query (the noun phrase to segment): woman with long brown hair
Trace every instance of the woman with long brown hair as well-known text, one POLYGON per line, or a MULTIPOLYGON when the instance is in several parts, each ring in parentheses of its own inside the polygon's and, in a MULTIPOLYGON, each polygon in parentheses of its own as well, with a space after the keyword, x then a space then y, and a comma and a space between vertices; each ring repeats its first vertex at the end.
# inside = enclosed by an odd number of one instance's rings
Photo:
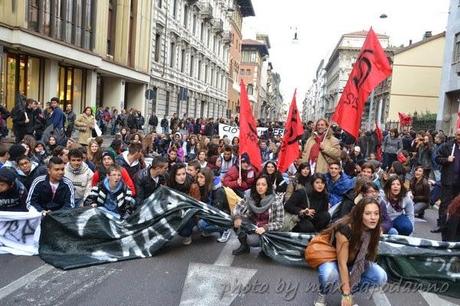
POLYGON ((98 143, 95 139, 91 139, 88 144, 87 151, 87 159, 95 164, 97 167, 101 165, 102 163, 102 151, 98 143))
POLYGON ((378 201, 373 197, 365 197, 353 208, 350 214, 332 225, 319 234, 331 237, 331 245, 336 249, 337 257, 336 261, 324 262, 318 266, 318 270, 320 286, 320 292, 315 302, 314 306, 322 306, 326 305, 326 297, 329 292, 332 292, 335 286, 340 284, 340 289, 342 293, 342 306, 352 306, 352 294, 361 290, 383 286, 387 281, 387 274, 380 266, 375 263, 377 255, 379 240, 381 231, 380 226, 381 221, 380 214, 380 207, 378 201))

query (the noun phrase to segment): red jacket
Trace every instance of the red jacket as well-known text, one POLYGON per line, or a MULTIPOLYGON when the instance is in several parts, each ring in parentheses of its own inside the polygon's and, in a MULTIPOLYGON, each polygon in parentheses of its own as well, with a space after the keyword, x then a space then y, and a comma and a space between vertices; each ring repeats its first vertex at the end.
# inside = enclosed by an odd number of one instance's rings
MULTIPOLYGON (((121 169, 122 181, 127 185, 131 192, 133 197, 137 196, 136 195, 135 185, 129 175, 129 174, 125 168, 121 167, 121 169)), ((100 181, 100 174, 98 169, 94 174, 92 180, 92 187, 97 186, 100 181)))
POLYGON ((230 188, 235 189, 242 190, 246 190, 252 187, 255 183, 258 174, 257 172, 251 165, 248 170, 242 170, 241 173, 242 179, 242 183, 240 187, 237 182, 239 175, 239 168, 234 164, 228 171, 224 177, 223 181, 223 185, 230 188))

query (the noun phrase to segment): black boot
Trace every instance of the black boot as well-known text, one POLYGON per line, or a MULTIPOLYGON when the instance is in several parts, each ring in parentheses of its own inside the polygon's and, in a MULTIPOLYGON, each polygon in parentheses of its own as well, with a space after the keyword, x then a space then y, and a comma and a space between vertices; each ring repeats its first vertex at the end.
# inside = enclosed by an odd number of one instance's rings
POLYGON ((245 234, 241 234, 239 235, 238 236, 238 240, 240 241, 241 245, 236 249, 232 251, 232 255, 238 256, 239 255, 250 252, 250 248, 247 243, 247 235, 245 234))

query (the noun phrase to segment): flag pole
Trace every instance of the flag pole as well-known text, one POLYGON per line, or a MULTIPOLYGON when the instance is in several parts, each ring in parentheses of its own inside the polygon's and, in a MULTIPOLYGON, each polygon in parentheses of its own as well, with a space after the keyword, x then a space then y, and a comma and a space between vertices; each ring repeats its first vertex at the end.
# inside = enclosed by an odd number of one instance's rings
POLYGON ((239 178, 241 181, 242 176, 241 163, 242 165, 241 160, 241 154, 239 157, 239 178))

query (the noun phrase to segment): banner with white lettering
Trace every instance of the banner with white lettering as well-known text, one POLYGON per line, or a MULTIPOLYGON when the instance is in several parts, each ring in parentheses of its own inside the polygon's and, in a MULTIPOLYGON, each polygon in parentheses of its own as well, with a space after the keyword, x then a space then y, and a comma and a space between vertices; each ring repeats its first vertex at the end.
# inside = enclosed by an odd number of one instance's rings
MULTIPOLYGON (((219 137, 222 138, 226 136, 231 140, 235 137, 239 137, 239 127, 235 126, 232 126, 220 123, 219 126, 219 137)), ((282 137, 284 133, 284 129, 282 128, 274 128, 273 131, 273 136, 277 136, 282 137)), ((259 137, 263 135, 268 129, 267 127, 257 127, 257 133, 259 137)))
POLYGON ((29 256, 38 254, 38 245, 40 234, 40 230, 41 214, 35 211, 33 212, 14 212, 0 211, 0 254, 6 254, 8 253, 16 255, 24 255, 29 256))

